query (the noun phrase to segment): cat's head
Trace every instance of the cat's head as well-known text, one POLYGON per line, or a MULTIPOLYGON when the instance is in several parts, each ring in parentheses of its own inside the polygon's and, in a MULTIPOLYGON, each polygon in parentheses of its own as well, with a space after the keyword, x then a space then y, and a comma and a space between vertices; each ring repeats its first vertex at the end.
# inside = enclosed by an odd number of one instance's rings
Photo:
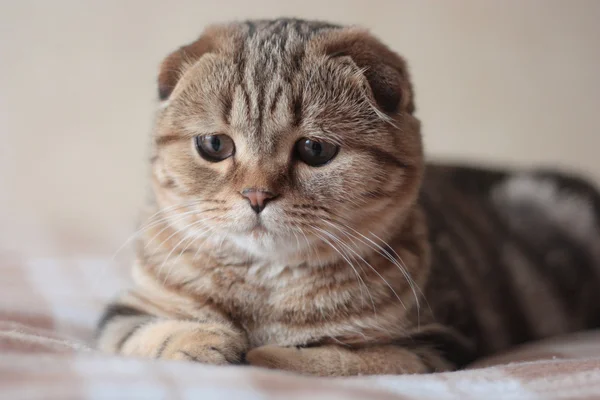
POLYGON ((255 257, 304 251, 318 243, 336 243, 337 239, 370 232, 384 237, 397 226, 416 198, 423 170, 423 160, 419 122, 414 116, 413 95, 405 61, 364 30, 296 20, 274 20, 212 26, 196 41, 172 53, 163 62, 158 80, 161 103, 153 138, 153 186, 158 206, 181 216, 176 226, 190 234, 229 240, 255 257))

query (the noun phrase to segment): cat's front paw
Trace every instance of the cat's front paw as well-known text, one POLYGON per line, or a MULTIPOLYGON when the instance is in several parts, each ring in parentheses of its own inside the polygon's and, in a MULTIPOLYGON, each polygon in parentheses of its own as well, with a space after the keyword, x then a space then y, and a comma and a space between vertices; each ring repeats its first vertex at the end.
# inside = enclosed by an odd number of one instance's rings
POLYGON ((277 369, 293 371, 298 370, 297 364, 301 357, 301 349, 293 347, 283 347, 275 345, 265 345, 251 350, 247 353, 246 358, 247 363, 254 366, 272 369, 277 369))
POLYGON ((236 364, 241 362, 242 355, 247 346, 247 340, 243 334, 230 326, 221 323, 205 322, 163 320, 154 322, 142 327, 129 338, 122 347, 122 353, 128 355, 174 360, 184 360, 216 365, 236 364))

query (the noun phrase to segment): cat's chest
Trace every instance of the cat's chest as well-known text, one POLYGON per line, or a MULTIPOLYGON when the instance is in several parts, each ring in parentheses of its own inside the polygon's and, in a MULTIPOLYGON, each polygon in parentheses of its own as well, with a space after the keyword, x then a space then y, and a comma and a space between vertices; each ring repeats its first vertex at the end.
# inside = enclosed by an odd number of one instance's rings
POLYGON ((266 318, 273 317, 284 311, 299 308, 307 310, 311 308, 310 300, 304 296, 311 285, 310 279, 303 279, 301 274, 284 265, 260 266, 245 267, 224 267, 216 268, 206 275, 206 285, 210 299, 229 312, 234 318, 250 322, 262 320, 266 318))
POLYGON ((387 304, 383 301, 378 302, 376 291, 368 292, 360 286, 355 275, 342 268, 330 271, 311 271, 284 266, 278 267, 269 268, 260 267, 252 268, 226 267, 213 269, 204 275, 201 295, 226 313, 237 324, 244 328, 252 347, 270 344, 289 346, 318 342, 322 340, 339 340, 350 342, 372 335, 379 336, 383 331, 386 335, 402 327, 401 318, 403 309, 393 303, 387 304))
POLYGON ((344 285, 345 277, 338 274, 327 276, 311 274, 299 269, 276 265, 269 268, 261 266, 251 268, 224 267, 215 269, 205 276, 207 292, 211 300, 247 331, 252 347, 272 343, 283 345, 305 344, 316 338, 343 335, 349 329, 356 333, 357 327, 348 328, 346 318, 340 318, 342 314, 347 317, 352 314, 351 299, 358 299, 362 292, 357 285, 355 293, 353 285, 344 285))

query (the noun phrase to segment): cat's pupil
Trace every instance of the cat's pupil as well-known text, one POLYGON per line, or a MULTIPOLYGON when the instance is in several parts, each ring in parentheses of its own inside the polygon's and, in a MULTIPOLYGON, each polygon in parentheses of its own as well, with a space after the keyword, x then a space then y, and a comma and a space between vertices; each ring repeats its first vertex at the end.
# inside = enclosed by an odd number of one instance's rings
POLYGON ((312 142, 311 148, 315 156, 319 156, 320 155, 322 151, 322 147, 320 143, 316 142, 312 142))
POLYGON ((220 150, 221 146, 221 140, 217 137, 219 136, 213 136, 211 139, 211 143, 212 149, 216 152, 218 152, 220 150))

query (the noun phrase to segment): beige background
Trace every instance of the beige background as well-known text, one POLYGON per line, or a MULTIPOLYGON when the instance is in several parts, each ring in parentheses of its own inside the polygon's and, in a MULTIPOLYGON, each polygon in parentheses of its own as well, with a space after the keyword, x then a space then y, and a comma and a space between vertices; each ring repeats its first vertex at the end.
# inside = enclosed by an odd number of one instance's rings
POLYGON ((56 0, 20 1, 0 0, 0 251, 44 256, 58 252, 101 254, 114 252, 132 231, 138 206, 144 199, 146 169, 144 164, 155 97, 155 77, 160 59, 179 45, 192 40, 208 22, 237 18, 295 16, 366 25, 409 60, 416 86, 419 115, 423 119, 426 144, 430 155, 497 163, 559 165, 586 172, 600 181, 600 136, 598 118, 600 111, 600 1, 409 1, 302 1, 286 2, 279 0, 200 1, 129 0, 113 1, 56 0))

